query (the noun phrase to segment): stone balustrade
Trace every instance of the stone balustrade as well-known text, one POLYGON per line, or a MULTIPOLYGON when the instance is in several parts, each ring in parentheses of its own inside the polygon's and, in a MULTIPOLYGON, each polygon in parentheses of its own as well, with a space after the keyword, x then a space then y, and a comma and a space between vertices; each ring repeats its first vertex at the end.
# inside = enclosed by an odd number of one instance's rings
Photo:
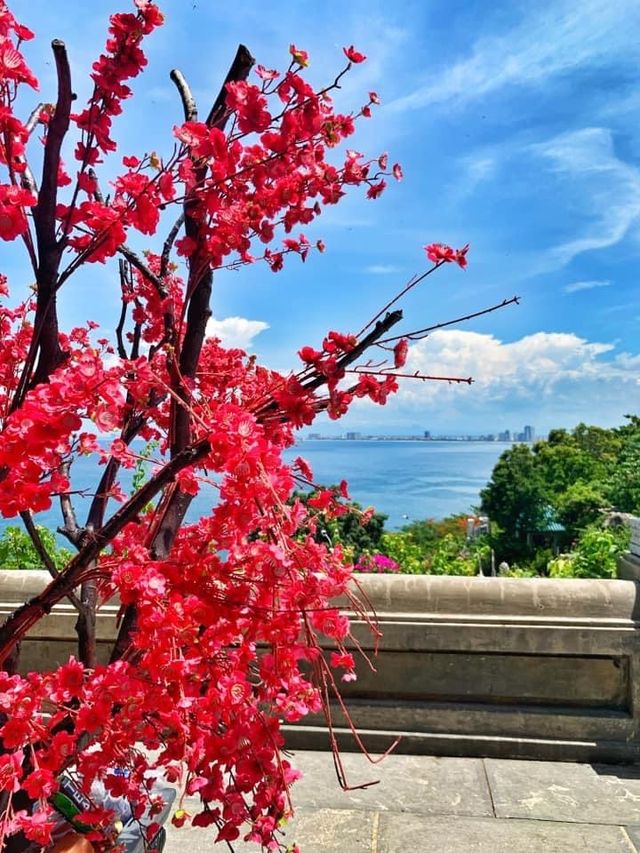
MULTIPOLYGON (((395 575, 365 575, 358 578, 383 634, 376 657, 374 640, 363 616, 353 615, 353 633, 371 658, 375 673, 362 660, 358 665, 358 681, 340 685, 353 723, 371 752, 383 751, 400 735, 399 751, 439 755, 476 755, 566 760, 636 761, 640 756, 640 650, 638 582, 630 580, 522 579, 395 575)), ((22 646, 21 668, 42 671, 62 662, 75 650, 75 612, 69 604, 60 604, 29 633, 22 646)), ((0 619, 48 583, 46 572, 1 571, 0 576, 0 619)), ((299 725, 285 727, 291 748, 328 748, 327 728, 321 718, 308 718, 299 725)), ((97 621, 99 657, 106 661, 116 630, 117 603, 100 608, 97 621)), ((335 736, 344 749, 356 745, 337 701, 332 704, 335 736)))

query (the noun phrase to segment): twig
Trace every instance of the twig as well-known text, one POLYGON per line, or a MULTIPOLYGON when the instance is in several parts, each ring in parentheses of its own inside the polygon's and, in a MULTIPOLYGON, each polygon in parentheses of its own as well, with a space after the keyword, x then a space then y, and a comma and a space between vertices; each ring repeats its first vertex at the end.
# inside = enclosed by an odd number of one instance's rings
POLYGON ((440 261, 420 276, 413 276, 404 288, 379 311, 360 331, 357 336, 362 335, 368 329, 393 305, 397 302, 410 290, 430 275, 444 263, 444 261, 440 261))
POLYGON ((468 377, 464 378, 460 377, 440 376, 425 375, 418 372, 412 374, 395 372, 390 368, 387 370, 371 370, 354 368, 356 369, 344 371, 347 373, 361 375, 370 375, 386 377, 391 376, 399 378, 417 379, 424 381, 445 381, 451 383, 464 383, 469 385, 473 383, 472 377, 468 377))
MULTIPOLYGON (((33 521, 30 511, 26 510, 20 513, 21 518, 34 547, 44 566, 53 578, 57 578, 59 573, 42 539, 38 530, 33 521)), ((74 592, 70 591, 66 596, 79 613, 82 609, 82 604, 74 592)))
POLYGON ((169 266, 171 249, 180 230, 184 223, 185 218, 182 212, 171 229, 164 243, 161 258, 160 272, 162 277, 166 276, 169 266))
POLYGON ((452 320, 440 323, 411 332, 396 336, 383 339, 377 342, 379 345, 390 343, 404 338, 412 340, 419 340, 427 335, 427 333, 478 317, 495 311, 512 304, 520 304, 520 296, 514 296, 490 307, 457 318, 452 320))

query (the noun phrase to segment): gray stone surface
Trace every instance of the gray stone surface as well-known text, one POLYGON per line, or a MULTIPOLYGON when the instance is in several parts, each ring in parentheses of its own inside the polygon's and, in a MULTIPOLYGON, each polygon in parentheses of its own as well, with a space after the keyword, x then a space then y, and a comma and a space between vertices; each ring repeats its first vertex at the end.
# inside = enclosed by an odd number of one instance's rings
POLYGON ((497 818, 529 818, 540 820, 610 824, 629 824, 640 823, 640 767, 614 766, 531 761, 527 762, 499 759, 486 759, 486 766, 497 818))
MULTIPOLYGON (((381 765, 372 766, 359 755, 344 755, 343 761, 350 785, 380 779, 371 789, 342 792, 337 785, 331 754, 302 752, 295 755, 292 762, 306 773, 306 780, 295 784, 292 794, 297 810, 295 818, 284 829, 283 843, 297 843, 303 853, 580 853, 640 853, 640 767, 592 765, 548 762, 464 759, 397 755, 388 757, 381 765)), ((167 853, 225 852, 226 847, 212 844, 216 831, 168 828, 167 853)), ((259 853, 257 844, 233 843, 237 853, 259 853)))
MULTIPOLYGON (((377 813, 343 809, 335 810, 327 809, 307 810, 299 809, 290 824, 286 826, 281 837, 282 842, 287 845, 297 843, 302 853, 376 853, 375 838, 379 821, 377 813)), ((202 853, 212 851, 223 853, 228 849, 223 845, 213 845, 215 831, 199 829, 176 829, 169 826, 165 853, 202 853)), ((241 841, 233 842, 234 853, 259 853, 260 849, 259 845, 241 841)))
POLYGON ((414 812, 424 814, 492 816, 493 812, 482 760, 408 755, 390 755, 379 764, 373 765, 360 754, 343 754, 342 760, 348 784, 354 786, 378 780, 378 783, 364 790, 343 791, 338 784, 331 759, 327 753, 301 752, 295 754, 292 763, 304 773, 303 779, 295 784, 295 803, 302 808, 362 809, 380 811, 414 812))
MULTIPOLYGON (((558 823, 524 820, 501 820, 477 818, 428 817, 412 815, 394 815, 381 815, 377 853, 459 853, 578 853, 583 850, 592 853, 630 853, 631 848, 621 827, 558 823)), ((316 853, 311 847, 306 853, 316 853)))
POLYGON ((633 848, 636 852, 640 851, 640 824, 636 825, 629 825, 625 827, 625 830, 631 842, 632 842, 633 848))

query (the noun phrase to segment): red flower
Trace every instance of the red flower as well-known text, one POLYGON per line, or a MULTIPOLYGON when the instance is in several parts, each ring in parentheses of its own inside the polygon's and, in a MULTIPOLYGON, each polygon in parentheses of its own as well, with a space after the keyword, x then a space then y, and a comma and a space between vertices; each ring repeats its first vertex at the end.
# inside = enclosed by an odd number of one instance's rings
POLYGON ((403 338, 398 342, 394 348, 394 366, 396 369, 404 366, 407 360, 408 348, 408 340, 403 338))
POLYGON ((292 43, 289 48, 289 52, 293 58, 294 62, 298 64, 303 67, 308 67, 309 63, 309 57, 308 52, 297 47, 292 43))
POLYGON ((455 261, 462 269, 466 268, 468 264, 467 257, 466 258, 469 248, 469 244, 466 244, 463 248, 456 250, 455 255, 455 261))
POLYGON ((355 64, 363 63, 366 59, 366 56, 360 52, 356 51, 353 45, 343 48, 343 51, 349 61, 355 64))
POLYGON ((451 262, 455 260, 455 251, 449 246, 439 243, 435 243, 424 246, 428 259, 434 263, 451 262))

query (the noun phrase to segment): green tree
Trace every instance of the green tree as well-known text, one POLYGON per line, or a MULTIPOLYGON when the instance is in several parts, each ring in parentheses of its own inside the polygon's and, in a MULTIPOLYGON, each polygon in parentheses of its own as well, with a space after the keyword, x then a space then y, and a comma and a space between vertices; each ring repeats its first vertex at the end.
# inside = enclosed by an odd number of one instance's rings
POLYGON ((626 439, 620 453, 616 464, 613 468, 609 481, 608 496, 611 504, 622 512, 640 513, 640 429, 623 433, 626 439))
MULTIPOLYGON (((44 569, 45 567, 35 548, 29 535, 19 527, 9 526, 4 531, 0 537, 0 569, 44 569)), ((41 540, 57 569, 61 569, 73 556, 69 550, 59 547, 56 542, 55 535, 52 531, 38 525, 36 527, 41 540)))
POLYGON ((558 511, 558 518, 570 533, 575 534, 582 529, 597 521, 601 514, 601 510, 608 502, 605 492, 605 487, 599 482, 591 482, 583 480, 578 480, 557 496, 556 503, 558 511))
POLYGON ((494 543, 501 559, 515 559, 527 553, 527 534, 538 526, 543 520, 545 509, 549 501, 549 493, 541 474, 541 470, 537 462, 537 456, 528 445, 518 444, 503 453, 494 467, 490 481, 480 494, 482 509, 499 528, 499 532, 494 535, 494 543))

